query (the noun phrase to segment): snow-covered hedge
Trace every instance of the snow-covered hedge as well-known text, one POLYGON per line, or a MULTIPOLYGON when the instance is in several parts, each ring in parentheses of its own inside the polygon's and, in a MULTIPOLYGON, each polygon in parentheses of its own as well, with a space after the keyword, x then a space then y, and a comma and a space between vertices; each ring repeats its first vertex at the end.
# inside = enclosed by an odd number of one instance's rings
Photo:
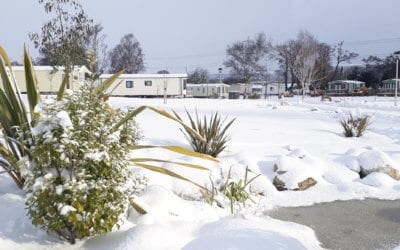
POLYGON ((129 145, 136 145, 139 135, 135 121, 131 120, 117 129, 113 129, 114 124, 124 117, 125 113, 120 110, 113 110, 100 94, 93 94, 94 84, 88 83, 75 93, 67 93, 62 101, 47 99, 36 107, 35 111, 40 113, 40 119, 32 131, 35 145, 29 149, 32 161, 26 160, 21 163, 22 174, 26 181, 25 186, 27 193, 27 206, 28 214, 34 224, 56 234, 72 243, 77 239, 109 232, 114 226, 118 226, 121 214, 125 211, 129 196, 141 186, 142 179, 133 177, 126 160, 129 145))

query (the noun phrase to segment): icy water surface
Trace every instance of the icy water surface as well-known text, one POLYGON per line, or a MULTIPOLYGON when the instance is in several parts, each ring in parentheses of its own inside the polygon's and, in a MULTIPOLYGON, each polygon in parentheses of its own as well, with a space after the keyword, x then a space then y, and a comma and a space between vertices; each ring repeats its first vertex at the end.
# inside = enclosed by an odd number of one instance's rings
POLYGON ((391 201, 383 200, 368 199, 364 200, 339 201, 324 203, 306 207, 280 208, 269 212, 269 216, 282 220, 291 221, 311 227, 315 232, 323 247, 330 249, 391 249, 400 244, 400 200, 391 201))

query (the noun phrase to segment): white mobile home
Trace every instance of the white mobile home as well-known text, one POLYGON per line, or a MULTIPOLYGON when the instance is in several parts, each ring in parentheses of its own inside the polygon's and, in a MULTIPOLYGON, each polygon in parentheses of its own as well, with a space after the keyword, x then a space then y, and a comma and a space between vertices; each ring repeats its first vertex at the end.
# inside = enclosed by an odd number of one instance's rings
MULTIPOLYGON (((164 94, 169 97, 184 97, 186 94, 186 86, 187 74, 122 74, 113 84, 110 88, 112 97, 113 96, 146 97, 150 97, 163 96, 164 94)), ((100 76, 100 83, 112 76, 111 74, 104 74, 100 76)))
MULTIPOLYGON (((64 77, 64 67, 42 66, 34 66, 34 68, 38 82, 40 92, 43 93, 51 93, 49 94, 57 93, 61 85, 62 81, 64 77)), ((85 78, 85 74, 91 72, 84 66, 75 66, 72 73, 72 77, 70 77, 70 88, 74 90, 78 88, 80 84, 84 82, 85 78)), ((23 66, 13 66, 12 68, 15 78, 22 93, 26 92, 26 84, 24 68, 23 66)))
MULTIPOLYGON (((383 81, 382 80, 382 85, 379 89, 378 91, 378 95, 386 95, 391 96, 395 95, 396 87, 396 79, 388 79, 383 81)), ((397 90, 400 94, 400 80, 397 80, 397 90)))
POLYGON ((285 93, 285 84, 283 83, 267 83, 267 84, 263 86, 262 91, 262 95, 266 96, 273 95, 281 95, 285 93))
POLYGON ((216 98, 228 98, 228 93, 229 85, 222 83, 204 83, 200 84, 187 84, 187 90, 189 95, 189 93, 194 97, 200 97, 207 98, 205 97, 216 98))
POLYGON ((238 83, 237 83, 229 86, 229 92, 237 92, 241 95, 244 95, 246 92, 246 95, 251 95, 252 93, 252 84, 238 83))
POLYGON ((351 95, 355 94, 360 91, 361 88, 365 87, 365 82, 353 80, 338 80, 329 82, 328 83, 327 95, 351 95))

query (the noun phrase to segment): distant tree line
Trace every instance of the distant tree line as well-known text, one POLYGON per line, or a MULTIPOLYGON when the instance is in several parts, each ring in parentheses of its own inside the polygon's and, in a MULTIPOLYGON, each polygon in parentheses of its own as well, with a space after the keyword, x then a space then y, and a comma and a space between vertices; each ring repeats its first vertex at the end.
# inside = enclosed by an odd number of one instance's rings
POLYGON ((366 87, 378 88, 382 80, 388 79, 396 77, 396 57, 392 54, 385 57, 386 58, 382 58, 375 56, 370 56, 362 60, 365 66, 358 66, 350 67, 344 70, 343 76, 350 80, 358 80, 366 82, 366 87))
MULTIPOLYGON (((290 86, 289 83, 296 83, 300 89, 315 88, 325 89, 327 86, 327 82, 340 79, 357 80, 366 82, 367 87, 378 88, 382 80, 395 77, 396 60, 393 54, 383 58, 372 56, 362 59, 363 65, 357 66, 343 66, 344 63, 350 63, 359 56, 357 53, 345 49, 343 40, 336 44, 332 45, 318 41, 309 31, 300 31, 295 38, 273 46, 263 33, 258 34, 253 38, 235 42, 227 46, 226 53, 227 58, 224 62, 225 67, 230 70, 230 74, 224 80, 225 83, 245 83, 256 80, 273 80, 284 82, 287 90, 290 86), (274 60, 278 63, 279 67, 275 72, 269 72, 267 66, 270 60, 274 60)), ((190 82, 196 83, 195 78, 198 73, 205 70, 197 67, 195 71, 189 72, 189 76, 190 82)), ((216 77, 213 78, 207 75, 206 79, 210 79, 215 83, 216 77)))

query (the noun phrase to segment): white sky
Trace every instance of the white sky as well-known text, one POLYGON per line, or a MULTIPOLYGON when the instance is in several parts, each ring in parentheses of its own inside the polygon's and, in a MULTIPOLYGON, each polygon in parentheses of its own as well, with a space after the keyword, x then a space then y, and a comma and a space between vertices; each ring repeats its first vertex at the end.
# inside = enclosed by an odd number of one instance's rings
MULTIPOLYGON (((183 73, 186 69, 191 70, 198 66, 206 68, 212 73, 216 73, 218 68, 223 66, 226 46, 234 41, 243 40, 259 32, 264 32, 275 44, 295 37, 299 29, 306 29, 312 33, 321 41, 331 44, 343 40, 345 41, 345 47, 360 54, 360 59, 371 54, 385 56, 396 50, 400 50, 400 20, 399 16, 400 0, 230 0, 90 0, 81 1, 90 17, 103 25, 109 48, 113 47, 125 33, 133 33, 141 44, 144 51, 148 74, 166 68, 173 73, 183 73)), ((29 44, 33 57, 38 55, 28 38, 28 32, 39 32, 41 25, 47 18, 42 7, 37 0, 2 0, 0 20, 1 27, 0 42, 14 60, 21 60, 23 44, 29 44)))

